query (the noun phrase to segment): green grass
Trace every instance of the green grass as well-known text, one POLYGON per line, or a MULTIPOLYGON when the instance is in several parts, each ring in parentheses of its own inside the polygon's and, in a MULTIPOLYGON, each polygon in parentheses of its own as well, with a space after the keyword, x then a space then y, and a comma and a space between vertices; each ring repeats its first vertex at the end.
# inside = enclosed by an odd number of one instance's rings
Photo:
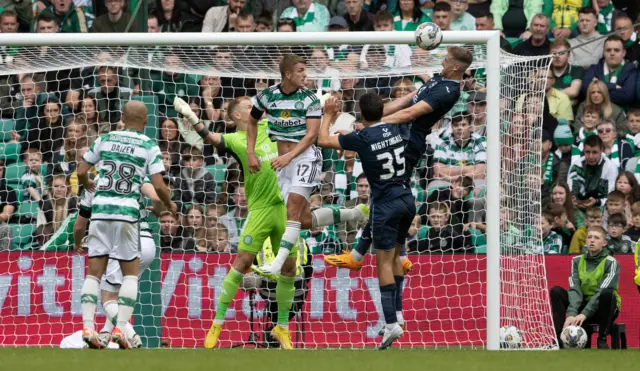
POLYGON ((208 351, 203 349, 191 350, 166 350, 104 351, 21 348, 15 349, 5 348, 0 350, 0 370, 42 370, 83 371, 106 370, 155 371, 169 370, 184 371, 192 370, 203 371, 229 371, 292 370, 301 371, 330 370, 386 371, 459 370, 468 371, 479 370, 488 371, 507 370, 511 371, 530 370, 542 370, 546 371, 565 370, 587 371, 592 370, 636 370, 640 359, 640 351, 633 349, 622 351, 605 350, 557 351, 535 352, 531 351, 491 352, 477 350, 403 350, 393 349, 381 352, 370 350, 298 350, 286 353, 278 350, 222 350, 208 351))

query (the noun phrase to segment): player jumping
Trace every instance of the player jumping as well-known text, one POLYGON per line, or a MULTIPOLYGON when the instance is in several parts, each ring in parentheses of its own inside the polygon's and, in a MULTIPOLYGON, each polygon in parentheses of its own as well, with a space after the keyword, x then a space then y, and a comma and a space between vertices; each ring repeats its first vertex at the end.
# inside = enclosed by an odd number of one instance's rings
POLYGON ((125 349, 130 349, 131 345, 124 332, 134 309, 138 288, 138 276, 140 249, 139 221, 140 217, 140 189, 143 180, 148 174, 159 197, 171 212, 176 212, 176 206, 171 202, 169 192, 164 183, 162 175, 164 168, 160 151, 155 141, 142 134, 147 122, 147 110, 143 102, 131 101, 124 106, 123 115, 125 130, 108 133, 97 139, 83 158, 78 167, 78 181, 89 191, 95 193, 92 203, 92 213, 87 242, 89 259, 88 272, 82 288, 81 303, 83 322, 83 339, 90 348, 104 348, 95 329, 95 315, 100 287, 100 279, 107 269, 109 259, 118 260, 123 277, 118 296, 117 324, 112 334, 112 340, 125 349), (99 180, 97 184, 89 179, 88 172, 94 165, 98 168, 99 180))
MULTIPOLYGON (((404 155, 405 149, 400 127, 380 122, 384 109, 382 98, 373 93, 366 93, 359 101, 365 128, 359 132, 345 135, 330 136, 328 124, 322 126, 317 144, 324 148, 343 149, 357 152, 361 160, 364 172, 371 187, 371 209, 369 222, 372 228, 372 239, 376 252, 376 262, 383 312, 386 323, 384 335, 378 349, 385 349, 391 346, 394 340, 398 339, 403 333, 396 316, 396 298, 398 294, 394 276, 402 275, 402 268, 399 257, 401 247, 405 242, 408 231, 415 215, 415 199, 412 194, 404 155)), ((325 115, 335 114, 337 110, 337 100, 331 97, 325 104, 325 115)))
POLYGON ((281 83, 265 89, 254 98, 247 132, 248 166, 250 172, 260 171, 260 161, 256 155, 257 123, 266 111, 268 123, 267 131, 271 140, 276 141, 279 156, 271 161, 271 167, 277 171, 278 183, 287 208, 287 222, 285 231, 280 242, 278 254, 272 264, 253 269, 257 274, 272 279, 277 276, 291 249, 298 239, 301 227, 308 228, 315 226, 332 224, 350 220, 362 220, 369 216, 365 205, 360 205, 356 208, 336 211, 329 209, 321 209, 310 212, 309 199, 314 188, 319 184, 322 159, 321 151, 312 143, 316 141, 321 121, 321 104, 315 94, 304 86, 306 77, 304 57, 292 55, 285 55, 280 63, 281 83))
MULTIPOLYGON (((434 77, 419 88, 417 92, 398 99, 385 105, 383 122, 390 124, 410 124, 409 136, 405 144, 406 176, 411 177, 414 169, 423 155, 426 151, 426 138, 432 128, 445 114, 451 110, 460 97, 460 87, 464 73, 472 63, 473 55, 467 48, 453 46, 448 49, 448 53, 442 63, 443 68, 440 74, 434 77)), ((371 246, 371 239, 369 235, 371 228, 367 224, 356 248, 343 254, 324 257, 328 265, 355 270, 360 270, 364 256, 371 246)), ((408 272, 411 268, 411 263, 405 259, 404 271, 408 272)), ((448 169, 452 177, 455 171, 461 172, 459 167, 448 169)), ((399 283, 400 289, 403 284, 403 278, 399 283)))

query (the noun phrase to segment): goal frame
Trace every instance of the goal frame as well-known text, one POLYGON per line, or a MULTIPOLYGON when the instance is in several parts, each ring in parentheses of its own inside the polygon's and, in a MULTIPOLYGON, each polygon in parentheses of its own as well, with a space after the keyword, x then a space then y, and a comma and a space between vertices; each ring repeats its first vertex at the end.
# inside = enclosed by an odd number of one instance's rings
MULTIPOLYGON (((245 33, 123 33, 33 34, 0 34, 0 45, 25 47, 46 46, 68 46, 72 47, 95 46, 171 46, 252 45, 345 45, 380 44, 415 44, 414 31, 392 32, 320 32, 292 33, 259 32, 245 33)), ((501 162, 500 135, 500 31, 443 31, 443 44, 467 44, 486 45, 486 119, 487 146, 486 189, 486 218, 489 222, 486 229, 487 250, 486 257, 486 350, 499 350, 500 306, 500 209, 500 166, 501 162)))

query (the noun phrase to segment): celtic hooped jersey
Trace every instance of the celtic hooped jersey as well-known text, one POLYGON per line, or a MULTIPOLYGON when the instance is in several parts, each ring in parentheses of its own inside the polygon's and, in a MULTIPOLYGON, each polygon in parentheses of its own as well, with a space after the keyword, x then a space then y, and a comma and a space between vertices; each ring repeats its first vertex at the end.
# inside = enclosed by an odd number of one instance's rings
POLYGON ((306 88, 300 88, 294 92, 289 94, 283 93, 280 89, 280 83, 267 88, 256 95, 253 99, 253 105, 260 110, 267 113, 268 127, 267 133, 272 141, 284 141, 299 142, 306 134, 306 120, 309 118, 321 118, 321 106, 320 101, 312 91, 306 88))
POLYGON ((145 177, 164 171, 161 154, 156 142, 141 133, 129 130, 108 133, 97 139, 83 158, 87 163, 97 165, 99 180, 96 184, 96 191, 92 203, 92 220, 115 220, 131 222, 137 222, 140 218, 140 189, 145 177))

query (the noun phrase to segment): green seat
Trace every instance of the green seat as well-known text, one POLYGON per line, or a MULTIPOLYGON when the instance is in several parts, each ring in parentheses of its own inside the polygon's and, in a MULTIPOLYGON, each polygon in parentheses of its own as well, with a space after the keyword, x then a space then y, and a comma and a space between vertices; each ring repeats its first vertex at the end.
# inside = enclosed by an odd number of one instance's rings
POLYGON ((157 139, 157 133, 159 126, 159 115, 158 100, 157 96, 153 95, 146 95, 142 96, 134 96, 132 100, 138 100, 145 104, 148 110, 148 119, 144 134, 153 139, 157 139))
MULTIPOLYGON (((20 183, 22 177, 26 171, 26 167, 23 162, 20 161, 6 166, 5 171, 5 179, 8 184, 15 188, 15 185, 20 183)), ((48 164, 43 164, 41 167, 41 174, 46 177, 48 168, 48 164)))
POLYGON ((215 164, 213 165, 209 165, 206 167, 209 172, 213 177, 216 183, 216 188, 217 192, 222 192, 222 184, 226 181, 227 165, 223 164, 215 164))
POLYGON ((5 161, 5 165, 8 162, 14 162, 19 161, 21 152, 21 143, 0 143, 0 160, 5 161))
POLYGON ((475 248, 475 252, 478 253, 486 253, 486 238, 485 234, 478 230, 474 228, 470 228, 469 231, 471 238, 471 242, 472 244, 475 248))
POLYGON ((430 227, 431 226, 423 225, 425 226, 421 226, 418 230, 418 239, 426 239, 428 235, 430 227))
POLYGON ((7 165, 5 169, 5 178, 8 184, 19 184, 22 176, 24 175, 26 168, 22 162, 18 162, 13 164, 7 165))
POLYGON ((17 250, 25 249, 31 246, 31 240, 33 233, 36 228, 36 224, 10 224, 13 234, 12 249, 17 250))
POLYGON ((28 202, 24 202, 20 203, 17 211, 17 215, 20 217, 29 217, 36 218, 38 214, 39 208, 38 202, 32 201, 26 201, 28 202))
POLYGON ((1 120, 0 121, 0 137, 1 137, 3 141, 7 141, 11 140, 11 132, 15 130, 15 120, 11 119, 3 119, 1 120))

